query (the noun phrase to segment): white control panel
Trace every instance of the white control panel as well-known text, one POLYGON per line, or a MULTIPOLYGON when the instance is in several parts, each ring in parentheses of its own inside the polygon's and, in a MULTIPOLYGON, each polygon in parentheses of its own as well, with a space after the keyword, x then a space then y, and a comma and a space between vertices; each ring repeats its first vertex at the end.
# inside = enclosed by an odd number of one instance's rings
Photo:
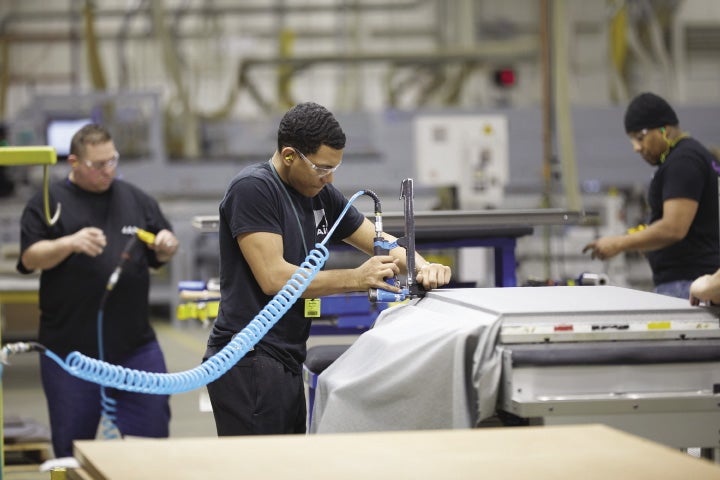
POLYGON ((461 209, 473 209, 498 207, 501 203, 508 178, 508 132, 507 117, 500 115, 458 115, 446 116, 425 115, 416 117, 414 124, 415 154, 417 165, 418 181, 425 185, 438 186, 456 186, 461 209))

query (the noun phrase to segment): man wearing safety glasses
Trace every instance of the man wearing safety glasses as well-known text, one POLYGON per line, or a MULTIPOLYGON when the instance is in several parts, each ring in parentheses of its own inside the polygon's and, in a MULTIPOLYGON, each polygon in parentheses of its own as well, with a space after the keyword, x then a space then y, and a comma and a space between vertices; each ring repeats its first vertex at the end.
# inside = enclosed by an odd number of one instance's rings
MULTIPOLYGON (((48 225, 44 212, 42 195, 37 194, 28 203, 21 218, 21 255, 16 268, 23 274, 41 269, 39 296, 41 315, 38 341, 61 358, 74 351, 124 367, 151 372, 167 372, 164 357, 149 321, 149 268, 156 268, 170 260, 177 250, 178 241, 155 199, 133 185, 115 178, 119 155, 109 132, 101 125, 89 124, 81 128, 72 138, 68 160, 70 172, 67 177, 50 185, 51 201, 63 206, 56 224, 48 225), (130 242, 135 227, 155 235, 147 244, 130 242), (122 272, 111 288, 109 280, 122 260, 122 272)), ((114 404, 112 411, 101 409, 101 386, 73 377, 46 355, 40 357, 41 376, 48 407, 54 453, 57 458, 72 457, 72 441, 78 439, 95 439, 102 413, 107 413, 122 436, 167 437, 169 433, 170 410, 167 396, 116 391, 109 392, 104 404, 114 404)))
MULTIPOLYGON (((268 161, 247 167, 232 180, 219 207, 220 274, 221 300, 218 316, 209 339, 205 359, 215 355, 262 310, 285 285, 319 242, 324 240, 349 201, 332 184, 334 174, 341 166, 346 139, 345 134, 331 112, 316 103, 302 103, 289 110, 280 121, 277 139, 277 149, 268 161)), ((306 432, 306 403, 301 371, 312 319, 320 313, 317 303, 322 296, 380 288, 399 293, 398 287, 388 285, 385 279, 405 271, 405 250, 401 247, 392 248, 389 255, 372 256, 375 226, 351 205, 331 235, 333 241, 342 241, 371 256, 357 268, 321 270, 302 295, 256 345, 226 373, 208 386, 218 435, 279 434, 306 432)), ((417 254, 415 278, 428 290, 448 284, 451 276, 450 267, 430 263, 417 254)), ((394 241, 394 237, 386 235, 387 240, 394 241)))
POLYGON ((676 113, 664 99, 652 93, 643 93, 634 98, 628 107, 625 116, 625 128, 633 148, 649 164, 657 168, 650 183, 647 200, 651 210, 647 224, 632 229, 628 234, 604 237, 587 244, 583 251, 592 251, 592 258, 605 260, 625 251, 643 251, 650 264, 656 293, 689 299, 691 282, 700 276, 714 273, 719 265, 718 198, 718 175, 714 168, 714 157, 701 143, 681 130, 676 113))

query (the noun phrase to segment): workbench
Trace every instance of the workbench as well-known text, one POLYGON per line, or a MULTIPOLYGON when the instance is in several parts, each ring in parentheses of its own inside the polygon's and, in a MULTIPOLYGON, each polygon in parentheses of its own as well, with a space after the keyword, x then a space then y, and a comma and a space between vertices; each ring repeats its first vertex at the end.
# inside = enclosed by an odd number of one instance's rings
POLYGON ((697 479, 720 479, 720 468, 706 461, 602 425, 531 427, 322 435, 292 435, 202 438, 142 439, 100 441, 75 441, 74 453, 82 468, 68 471, 68 479, 97 480, 154 480, 160 478, 183 480, 235 478, 289 480, 304 478, 315 480, 343 480, 451 479, 506 478, 517 479, 656 480, 686 478, 697 479))

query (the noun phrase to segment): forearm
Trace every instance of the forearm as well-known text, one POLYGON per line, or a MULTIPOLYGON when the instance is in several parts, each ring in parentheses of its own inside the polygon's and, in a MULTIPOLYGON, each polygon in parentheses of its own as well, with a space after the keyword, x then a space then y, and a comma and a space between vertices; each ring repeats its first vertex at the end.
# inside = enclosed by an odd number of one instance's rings
MULTIPOLYGON (((309 284, 305 285, 305 289, 301 296, 305 298, 315 298, 327 295, 365 290, 369 287, 363 281, 362 269, 342 269, 322 270, 318 272, 309 284)), ((284 262, 280 264, 268 264, 258 265, 254 272, 263 272, 260 274, 254 273, 255 278, 265 295, 273 296, 283 289, 294 275, 298 273, 299 266, 284 262)), ((300 277, 305 278, 310 274, 308 269, 307 275, 300 273, 300 277)))
MULTIPOLYGON (((374 231, 371 223, 366 222, 350 237, 344 240, 367 254, 369 258, 356 268, 349 269, 326 270, 318 272, 304 292, 303 297, 310 298, 341 293, 366 291, 372 288, 381 288, 400 293, 400 287, 387 284, 387 279, 407 271, 406 250, 401 247, 394 247, 387 255, 374 255, 373 248, 374 231)), ((239 236, 237 240, 240 248, 251 267, 253 275, 264 293, 271 296, 280 291, 299 267, 282 259, 282 238, 277 234, 253 233, 239 236)), ((450 267, 433 264, 425 269, 427 262, 420 254, 415 255, 415 272, 411 272, 415 280, 421 281, 427 290, 447 284, 451 277, 450 267)), ((395 241, 394 237, 387 235, 386 240, 391 243, 395 241)))
POLYGON ((652 251, 664 248, 673 244, 681 240, 685 236, 685 232, 679 232, 675 229, 669 227, 664 221, 660 220, 650 225, 643 230, 622 236, 620 243, 622 251, 637 251, 641 252, 652 251))
POLYGON ((73 253, 73 247, 69 237, 63 237, 53 240, 42 240, 35 243, 28 248, 22 255, 22 264, 29 270, 46 270, 55 267, 73 253))
POLYGON ((302 295, 303 298, 315 298, 328 295, 363 291, 369 289, 359 278, 355 269, 334 269, 319 272, 302 295))
MULTIPOLYGON (((379 255, 370 257, 358 267, 350 269, 336 269, 319 271, 303 292, 302 297, 311 298, 341 293, 358 292, 367 291, 372 288, 386 288, 390 290, 400 292, 399 287, 388 285, 386 279, 391 278, 400 273, 398 261, 389 255, 379 255)), ((285 262, 280 268, 274 268, 272 273, 266 270, 263 275, 263 281, 258 280, 266 294, 273 295, 279 291, 297 271, 298 267, 285 262)))

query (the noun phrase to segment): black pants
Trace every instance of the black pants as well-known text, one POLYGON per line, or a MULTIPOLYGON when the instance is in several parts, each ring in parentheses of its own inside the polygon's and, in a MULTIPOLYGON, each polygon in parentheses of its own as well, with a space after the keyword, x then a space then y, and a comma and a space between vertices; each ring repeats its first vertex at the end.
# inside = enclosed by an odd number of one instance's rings
MULTIPOLYGON (((305 391, 301 375, 290 372, 279 362, 273 358, 252 350, 222 376, 207 386, 217 430, 218 436, 289 434, 306 432, 306 413, 305 391)), ((205 360, 217 350, 208 349, 205 360)))

